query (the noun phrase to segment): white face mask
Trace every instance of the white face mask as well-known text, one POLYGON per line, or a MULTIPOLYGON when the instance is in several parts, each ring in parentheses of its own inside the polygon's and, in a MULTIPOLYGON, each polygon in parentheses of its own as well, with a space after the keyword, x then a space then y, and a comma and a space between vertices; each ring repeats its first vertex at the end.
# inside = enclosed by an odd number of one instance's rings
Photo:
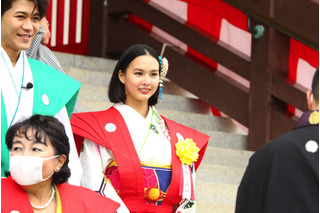
POLYGON ((47 158, 45 158, 34 156, 11 156, 10 159, 10 174, 13 180, 14 180, 20 185, 32 185, 47 180, 52 176, 54 172, 46 178, 43 179, 42 176, 43 161, 46 160, 52 159, 57 157, 60 155, 58 155, 47 158))

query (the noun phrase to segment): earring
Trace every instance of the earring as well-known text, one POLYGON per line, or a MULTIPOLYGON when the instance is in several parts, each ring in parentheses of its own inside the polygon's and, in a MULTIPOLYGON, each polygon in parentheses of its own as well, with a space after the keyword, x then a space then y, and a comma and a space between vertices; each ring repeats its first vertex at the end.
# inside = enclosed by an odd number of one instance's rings
POLYGON ((59 172, 60 168, 61 167, 57 167, 56 170, 56 172, 59 172))

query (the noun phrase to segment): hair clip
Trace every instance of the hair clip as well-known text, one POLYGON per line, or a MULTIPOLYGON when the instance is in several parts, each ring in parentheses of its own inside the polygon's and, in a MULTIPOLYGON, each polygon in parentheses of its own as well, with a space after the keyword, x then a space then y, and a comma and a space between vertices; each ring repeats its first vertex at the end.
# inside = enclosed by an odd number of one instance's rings
POLYGON ((160 74, 159 92, 159 102, 163 101, 162 100, 163 90, 162 86, 163 88, 163 80, 166 75, 167 75, 168 69, 168 60, 164 57, 159 56, 160 66, 161 67, 160 74))
POLYGON ((169 67, 168 62, 168 61, 164 56, 161 60, 161 56, 159 56, 161 68, 160 77, 160 79, 162 79, 167 75, 168 69, 168 65, 169 67))

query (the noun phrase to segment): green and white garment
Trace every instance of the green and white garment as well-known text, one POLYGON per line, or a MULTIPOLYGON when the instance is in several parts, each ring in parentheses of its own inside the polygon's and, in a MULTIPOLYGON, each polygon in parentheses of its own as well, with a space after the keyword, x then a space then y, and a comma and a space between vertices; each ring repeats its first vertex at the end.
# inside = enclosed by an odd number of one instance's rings
POLYGON ((78 92, 81 85, 76 81, 47 65, 34 59, 27 58, 24 51, 22 51, 14 68, 4 49, 1 46, 0 67, 1 103, 1 175, 3 178, 5 170, 8 171, 9 167, 9 152, 5 144, 5 135, 8 128, 15 123, 29 117, 34 114, 38 114, 54 116, 65 126, 66 132, 70 142, 69 166, 72 174, 68 182, 75 185, 80 185, 82 170, 78 157, 74 141, 69 119, 75 104, 78 92), (23 89, 29 82, 34 86, 30 89, 23 89))

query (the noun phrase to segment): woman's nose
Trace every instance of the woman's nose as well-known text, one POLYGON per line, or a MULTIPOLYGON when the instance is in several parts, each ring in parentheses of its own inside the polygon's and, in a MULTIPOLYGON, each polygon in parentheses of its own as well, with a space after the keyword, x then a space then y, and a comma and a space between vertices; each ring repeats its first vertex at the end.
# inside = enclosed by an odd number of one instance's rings
POLYGON ((144 80, 144 82, 142 83, 146 84, 150 84, 150 79, 148 75, 145 75, 144 80))

